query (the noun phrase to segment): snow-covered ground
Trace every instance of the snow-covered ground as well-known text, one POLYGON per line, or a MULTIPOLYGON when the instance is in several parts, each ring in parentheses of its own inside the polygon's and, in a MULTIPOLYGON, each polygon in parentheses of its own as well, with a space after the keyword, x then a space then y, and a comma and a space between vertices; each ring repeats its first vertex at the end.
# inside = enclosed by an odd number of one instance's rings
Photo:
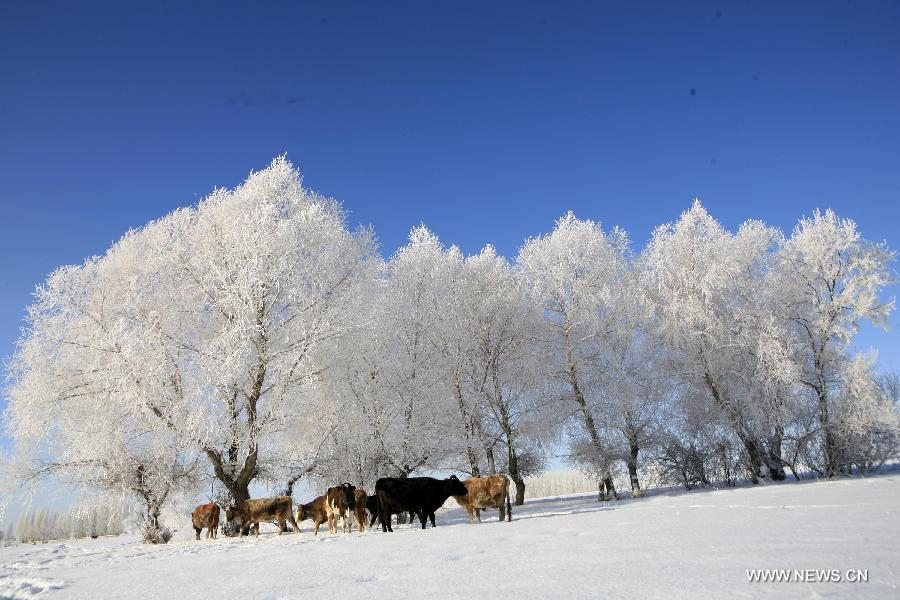
POLYGON ((135 536, 0 548, 0 598, 199 598, 503 598, 792 597, 900 597, 900 474, 860 479, 796 483, 727 490, 662 494, 635 501, 601 504, 586 496, 539 499, 515 510, 513 522, 498 524, 495 510, 482 525, 469 525, 461 508, 441 510, 436 530, 402 526, 393 535, 376 532, 313 536, 307 521, 301 534, 268 534, 253 538, 192 541, 190 528, 179 530, 177 539, 165 546, 143 546, 135 536), (868 570, 868 583, 748 582, 747 569, 837 570, 844 579, 848 570, 868 570))

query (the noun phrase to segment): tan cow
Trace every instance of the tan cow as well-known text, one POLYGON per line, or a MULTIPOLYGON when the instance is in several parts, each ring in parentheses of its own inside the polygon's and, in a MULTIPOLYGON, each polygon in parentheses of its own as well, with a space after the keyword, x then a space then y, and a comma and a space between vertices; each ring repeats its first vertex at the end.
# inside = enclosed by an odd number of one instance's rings
POLYGON ((311 503, 299 505, 297 509, 297 523, 310 519, 314 521, 314 535, 316 535, 321 524, 328 521, 328 515, 326 507, 326 495, 315 498, 311 503))
POLYGON ((293 511, 293 500, 289 495, 280 497, 259 499, 251 499, 226 508, 226 517, 228 522, 243 530, 252 527, 258 539, 259 534, 259 522, 275 520, 279 526, 279 535, 283 532, 287 521, 291 523, 295 531, 299 532, 299 528, 294 518, 293 511))
POLYGON ((354 491, 354 508, 353 510, 358 529, 361 533, 365 531, 368 517, 366 508, 367 496, 366 491, 360 488, 356 488, 354 491))
POLYGON ((220 507, 214 503, 208 503, 197 507, 192 514, 192 524, 196 534, 196 539, 200 540, 201 532, 203 528, 207 528, 207 538, 217 539, 217 531, 220 514, 220 507))
POLYGON ((481 524, 480 511, 485 508, 498 508, 500 512, 500 521, 506 520, 511 522, 512 509, 509 498, 509 479, 504 475, 497 474, 485 477, 474 477, 463 481, 468 493, 463 496, 454 496, 457 503, 465 509, 469 516, 470 523, 473 523, 473 513, 481 524))

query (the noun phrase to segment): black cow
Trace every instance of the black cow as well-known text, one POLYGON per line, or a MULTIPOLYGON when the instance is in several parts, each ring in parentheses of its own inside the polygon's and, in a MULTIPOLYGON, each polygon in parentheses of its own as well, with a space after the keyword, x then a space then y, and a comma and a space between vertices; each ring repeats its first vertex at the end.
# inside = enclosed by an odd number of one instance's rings
POLYGON ((391 515, 407 511, 418 514, 422 525, 422 529, 426 529, 426 521, 429 517, 433 528, 435 525, 435 512, 450 496, 464 495, 468 492, 462 482, 455 475, 447 479, 440 480, 429 477, 403 478, 381 478, 376 482, 375 491, 383 532, 391 531, 391 515))
MULTIPOLYGON (((366 497, 365 507, 371 517, 370 520, 369 527, 373 527, 376 522, 380 520, 380 511, 378 507, 377 498, 376 494, 366 497)), ((411 523, 413 521, 415 513, 409 512, 409 519, 411 523)), ((400 521, 400 517, 398 515, 398 522, 400 521)))

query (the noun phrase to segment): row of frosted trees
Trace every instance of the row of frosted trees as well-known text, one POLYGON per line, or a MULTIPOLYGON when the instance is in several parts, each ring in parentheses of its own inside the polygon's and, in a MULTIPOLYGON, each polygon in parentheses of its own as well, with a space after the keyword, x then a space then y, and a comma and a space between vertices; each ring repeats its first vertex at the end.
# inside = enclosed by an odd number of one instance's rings
POLYGON ((56 512, 43 507, 21 513, 16 521, 8 525, 5 532, 0 531, 0 546, 22 543, 31 543, 44 541, 115 535, 123 534, 124 528, 122 516, 118 511, 106 506, 96 506, 85 509, 76 508, 66 512, 56 512))
POLYGON ((883 327, 893 306, 879 295, 893 282, 891 251, 860 238, 854 223, 827 212, 802 219, 789 237, 757 220, 729 233, 697 202, 675 222, 658 227, 646 247, 635 253, 625 232, 566 214, 549 234, 529 239, 511 262, 489 246, 473 257, 443 245, 425 226, 412 230, 409 242, 386 261, 379 256, 371 230, 349 231, 339 204, 302 188, 298 171, 282 157, 233 190, 218 189, 195 207, 182 209, 127 234, 103 256, 58 269, 37 290, 25 331, 10 363, 6 431, 16 450, 4 458, 7 492, 48 481, 132 498, 143 507, 148 529, 158 529, 160 510, 176 496, 212 489, 210 500, 246 500, 254 489, 291 494, 295 485, 351 481, 370 490, 376 478, 453 471, 475 474, 508 473, 522 502, 526 477, 545 470, 549 457, 562 448, 569 463, 596 478, 602 497, 616 496, 615 477, 625 473, 636 496, 643 478, 691 485, 748 478, 754 482, 810 472, 825 477, 878 467, 895 454, 898 442, 897 386, 875 372, 874 358, 851 353, 853 338, 864 320, 883 327))

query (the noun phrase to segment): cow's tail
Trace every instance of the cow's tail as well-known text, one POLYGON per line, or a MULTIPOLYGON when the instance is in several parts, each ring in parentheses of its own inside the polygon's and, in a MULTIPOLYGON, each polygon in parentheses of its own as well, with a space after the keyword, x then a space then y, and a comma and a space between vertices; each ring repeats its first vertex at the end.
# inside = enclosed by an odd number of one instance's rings
POLYGON ((384 492, 378 488, 376 483, 375 493, 379 517, 382 525, 383 532, 388 532, 391 520, 391 515, 389 514, 385 515, 387 508, 385 504, 384 492))

